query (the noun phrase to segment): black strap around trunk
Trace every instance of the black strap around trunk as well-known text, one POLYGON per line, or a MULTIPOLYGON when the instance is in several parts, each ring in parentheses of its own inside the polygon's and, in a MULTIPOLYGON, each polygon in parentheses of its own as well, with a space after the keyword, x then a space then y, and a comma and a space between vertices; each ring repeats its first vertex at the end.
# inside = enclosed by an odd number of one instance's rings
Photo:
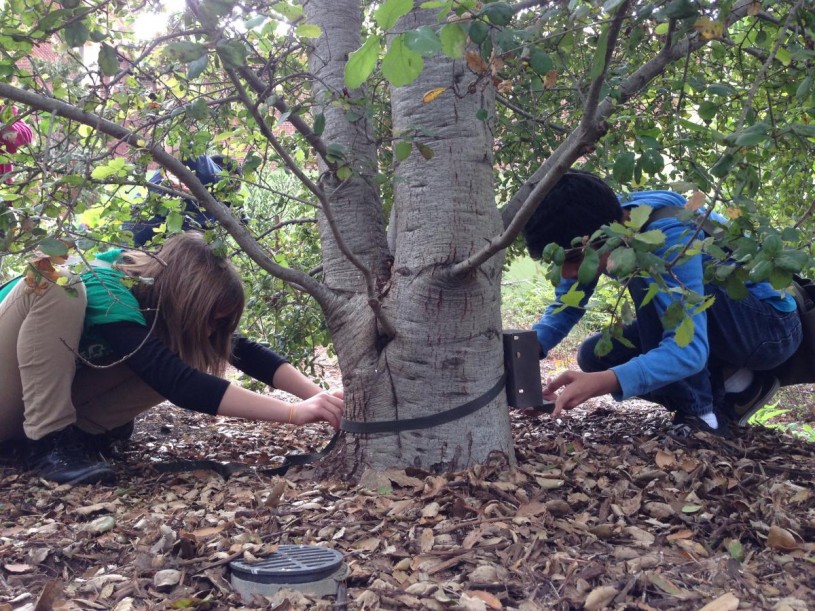
POLYGON ((273 476, 283 476, 293 466, 305 465, 318 461, 332 451, 342 432, 354 434, 396 433, 405 431, 431 428, 463 418, 474 413, 487 405, 498 396, 505 386, 506 378, 504 373, 494 386, 477 398, 460 406, 424 417, 399 420, 365 422, 342 419, 340 426, 326 446, 317 452, 300 454, 289 454, 285 456, 282 464, 276 467, 262 468, 239 462, 221 462, 207 459, 197 460, 179 460, 155 463, 151 466, 157 471, 162 473, 187 472, 197 470, 205 470, 214 471, 226 479, 235 474, 251 469, 258 473, 273 476))

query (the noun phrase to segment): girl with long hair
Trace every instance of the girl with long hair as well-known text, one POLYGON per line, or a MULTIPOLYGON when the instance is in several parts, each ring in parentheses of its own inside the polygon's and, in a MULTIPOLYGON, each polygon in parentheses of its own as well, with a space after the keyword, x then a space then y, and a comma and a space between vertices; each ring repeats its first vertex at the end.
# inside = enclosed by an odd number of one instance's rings
POLYGON ((27 440, 27 464, 45 479, 61 483, 111 482, 116 474, 94 449, 130 428, 136 415, 166 400, 178 406, 203 413, 301 425, 322 420, 338 428, 344 405, 342 391, 325 392, 275 352, 235 333, 244 308, 244 290, 238 272, 228 260, 216 254, 200 233, 188 232, 168 239, 157 255, 134 251, 110 251, 101 255, 87 271, 69 282, 69 290, 52 283, 32 283, 20 278, 0 288, 0 442, 15 439, 27 440), (298 397, 301 402, 289 403, 239 387, 221 377, 229 364, 256 379, 298 397))

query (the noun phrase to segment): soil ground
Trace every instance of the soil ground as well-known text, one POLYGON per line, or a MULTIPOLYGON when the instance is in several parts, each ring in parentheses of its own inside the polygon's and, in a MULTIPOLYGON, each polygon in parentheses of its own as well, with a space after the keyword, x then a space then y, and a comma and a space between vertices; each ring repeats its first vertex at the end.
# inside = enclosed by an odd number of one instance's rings
MULTIPOLYGON (((226 479, 208 470, 161 474, 150 466, 157 461, 190 458, 269 465, 291 450, 312 451, 324 446, 332 432, 325 426, 289 427, 204 417, 166 405, 140 416, 133 439, 115 457, 118 487, 55 486, 7 465, 0 468, 0 609, 265 609, 673 609, 802 611, 815 607, 815 445, 775 430, 753 426, 728 441, 702 433, 683 439, 667 436, 668 415, 662 408, 644 402, 597 399, 559 420, 511 415, 518 467, 509 470, 502 460, 454 474, 440 475, 411 470, 369 474, 359 485, 325 478, 320 463, 274 478, 250 469, 226 479), (230 585, 229 563, 234 560, 255 561, 287 543, 321 545, 343 552, 349 573, 336 596, 320 598, 290 591, 243 601, 230 585)), ((801 387, 783 399, 801 407, 795 413, 814 423, 811 389, 801 387)), ((567 356, 544 361, 545 375, 571 365, 567 356)), ((329 366, 324 376, 337 385, 337 371, 329 366)))

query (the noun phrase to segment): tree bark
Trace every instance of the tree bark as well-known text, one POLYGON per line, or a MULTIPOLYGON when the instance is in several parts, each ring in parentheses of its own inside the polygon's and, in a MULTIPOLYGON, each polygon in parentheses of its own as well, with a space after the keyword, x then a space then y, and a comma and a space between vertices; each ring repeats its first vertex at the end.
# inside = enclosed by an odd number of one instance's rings
MULTIPOLYGON (((391 339, 370 332, 362 291, 331 316, 332 331, 346 386, 349 419, 375 421, 416 418, 442 412, 476 399, 495 385, 503 373, 500 306, 501 254, 469 273, 455 276, 446 270, 475 251, 502 227, 495 205, 492 175, 492 139, 487 122, 475 118, 482 107, 490 117, 495 103, 492 82, 480 83, 473 94, 466 87, 476 79, 463 62, 434 57, 412 85, 391 89, 394 132, 432 149, 433 159, 426 160, 415 145, 410 156, 396 166, 392 235, 393 273, 381 296, 383 313, 396 330, 391 339), (424 92, 437 87, 449 88, 440 98, 429 104, 422 103, 424 92)), ((506 394, 502 393, 472 416, 429 429, 384 434, 348 436, 345 457, 350 469, 415 466, 429 471, 460 469, 484 461, 496 450, 513 460, 506 394)), ((357 0, 309 1, 309 21, 320 25, 330 45, 315 47, 314 69, 343 55, 331 77, 324 69, 315 73, 316 81, 339 90, 346 53, 359 47, 359 40, 339 48, 340 32, 359 32, 359 28, 347 25, 361 14, 357 0)), ((357 157, 357 148, 364 139, 356 127, 339 129, 334 122, 345 123, 344 117, 334 113, 327 121, 326 137, 355 152, 355 164, 369 157, 357 157)), ((361 216, 357 197, 336 217, 339 224, 380 240, 380 228, 361 216)), ((418 10, 402 18, 397 27, 405 30, 436 23, 435 12, 418 10)), ((335 276, 341 265, 336 262, 325 271, 329 286, 347 288, 349 275, 335 276)))

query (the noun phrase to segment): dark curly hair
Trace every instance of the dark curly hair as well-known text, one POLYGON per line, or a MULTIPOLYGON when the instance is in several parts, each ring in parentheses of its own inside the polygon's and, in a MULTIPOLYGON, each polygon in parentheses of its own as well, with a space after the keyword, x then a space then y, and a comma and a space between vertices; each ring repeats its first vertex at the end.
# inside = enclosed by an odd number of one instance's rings
POLYGON ((622 208, 613 190, 599 177, 589 172, 577 170, 571 170, 565 173, 540 203, 523 230, 523 236, 530 255, 533 259, 540 259, 544 248, 550 243, 556 243, 565 248, 571 247, 574 239, 591 235, 602 226, 622 219, 622 208))

